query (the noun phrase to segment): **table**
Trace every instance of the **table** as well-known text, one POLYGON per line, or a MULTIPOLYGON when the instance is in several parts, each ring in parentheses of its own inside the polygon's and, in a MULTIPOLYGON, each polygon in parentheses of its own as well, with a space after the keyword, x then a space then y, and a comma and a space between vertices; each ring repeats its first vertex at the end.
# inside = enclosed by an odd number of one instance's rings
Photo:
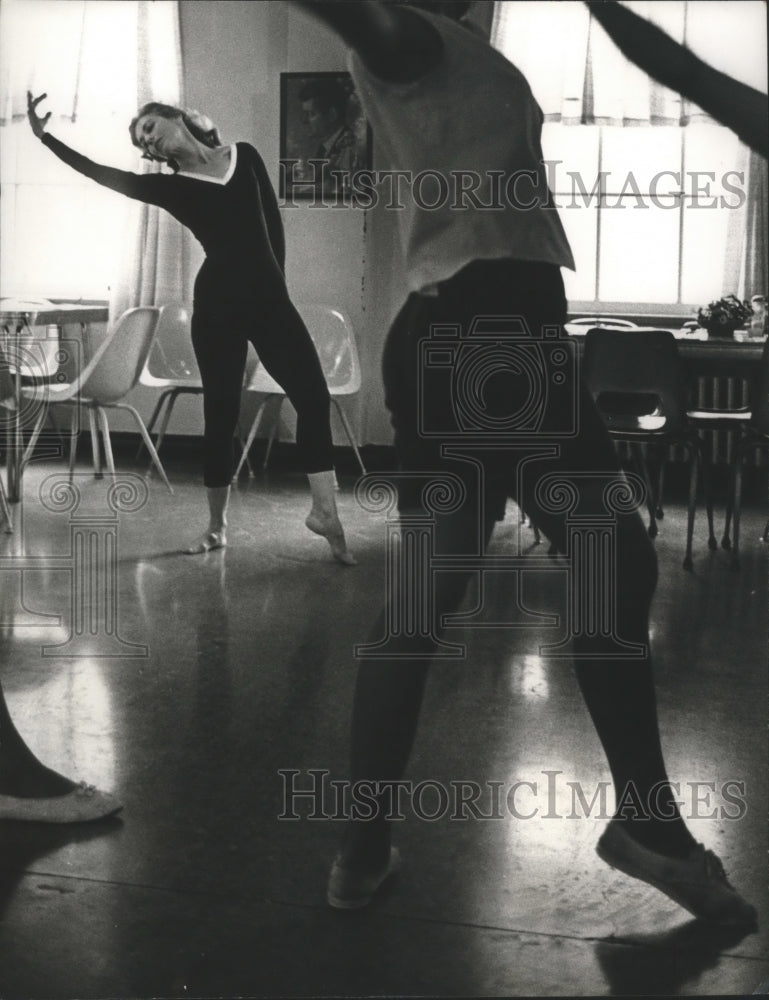
POLYGON ((79 323, 84 335, 89 322, 106 322, 108 318, 108 306, 63 302, 58 303, 45 299, 26 299, 1 298, 0 303, 0 327, 2 331, 2 355, 9 367, 13 385, 12 410, 6 429, 7 494, 9 502, 19 502, 21 494, 21 483, 23 468, 23 448, 21 418, 21 396, 22 364, 14 363, 21 358, 21 339, 23 331, 35 325, 62 325, 79 323))
MULTIPOLYGON (((693 409, 714 407, 728 409, 748 405, 754 388, 744 385, 749 382, 754 387, 761 375, 765 339, 744 341, 709 339, 704 330, 669 329, 676 339, 688 386, 689 406, 693 409)), ((734 431, 711 430, 708 435, 712 462, 731 461, 734 431)), ((580 356, 584 348, 585 333, 592 327, 585 324, 567 323, 565 327, 567 334, 576 343, 580 356)), ((656 326, 632 328, 632 332, 666 329, 656 326)), ((627 330, 627 328, 613 327, 607 322, 602 328, 627 330)))
POLYGON ((758 340, 745 342, 712 340, 698 341, 684 339, 679 341, 679 352, 689 373, 694 377, 726 377, 752 380, 758 376, 764 349, 764 342, 758 340))

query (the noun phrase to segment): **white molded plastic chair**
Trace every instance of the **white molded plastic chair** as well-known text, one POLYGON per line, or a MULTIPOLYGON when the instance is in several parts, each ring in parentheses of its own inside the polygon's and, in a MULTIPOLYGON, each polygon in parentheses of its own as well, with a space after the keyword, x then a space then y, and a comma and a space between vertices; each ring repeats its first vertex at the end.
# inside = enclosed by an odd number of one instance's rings
POLYGON ((150 435, 160 418, 160 425, 155 444, 156 452, 160 451, 170 420, 175 403, 179 395, 186 394, 199 395, 203 393, 202 381, 191 342, 191 306, 181 303, 172 303, 162 306, 153 345, 140 376, 141 384, 161 391, 147 426, 150 435))
POLYGON ((136 307, 125 312, 72 383, 33 386, 22 389, 23 398, 43 401, 31 437, 24 454, 24 462, 28 462, 39 436, 49 405, 66 404, 73 406, 69 463, 70 476, 73 472, 79 428, 79 403, 87 408, 91 435, 95 474, 101 475, 101 461, 98 436, 98 427, 102 433, 107 469, 114 476, 115 470, 106 411, 110 408, 123 409, 132 414, 147 448, 169 491, 173 491, 140 415, 135 408, 121 401, 137 384, 151 348, 160 312, 157 307, 136 307))
MULTIPOLYGON (((317 350, 332 402, 336 409, 363 474, 366 470, 346 415, 340 403, 340 398, 355 395, 361 389, 361 372, 353 328, 349 318, 340 310, 330 306, 297 304, 297 308, 308 329, 317 350)), ((283 401, 286 397, 284 390, 267 372, 259 362, 244 387, 246 391, 257 393, 263 396, 253 420, 233 480, 237 479, 255 438, 262 413, 267 403, 277 397, 280 401, 271 430, 263 465, 266 469, 278 425, 283 401)))

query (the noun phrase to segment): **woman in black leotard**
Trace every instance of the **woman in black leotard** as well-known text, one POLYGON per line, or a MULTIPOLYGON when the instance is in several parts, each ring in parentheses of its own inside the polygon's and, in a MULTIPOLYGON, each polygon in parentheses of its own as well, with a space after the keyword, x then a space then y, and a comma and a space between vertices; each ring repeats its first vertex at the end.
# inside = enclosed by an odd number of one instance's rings
POLYGON ((209 519, 208 529, 187 551, 194 554, 225 546, 229 493, 232 470, 232 442, 237 422, 249 340, 254 346, 266 370, 282 386, 297 412, 297 448, 311 487, 312 507, 305 523, 309 529, 327 539, 334 557, 345 565, 353 565, 336 508, 328 390, 313 342, 288 294, 284 274, 284 234, 276 197, 264 164, 255 148, 244 142, 222 146, 217 131, 179 109, 156 103, 145 105, 130 125, 131 139, 147 158, 167 163, 174 172, 142 175, 96 164, 44 131, 51 113, 40 119, 35 110, 46 95, 28 98, 28 117, 34 134, 63 161, 91 179, 128 197, 164 208, 193 232, 207 255, 195 281, 192 338, 202 378, 204 402, 204 482, 208 491, 209 519))

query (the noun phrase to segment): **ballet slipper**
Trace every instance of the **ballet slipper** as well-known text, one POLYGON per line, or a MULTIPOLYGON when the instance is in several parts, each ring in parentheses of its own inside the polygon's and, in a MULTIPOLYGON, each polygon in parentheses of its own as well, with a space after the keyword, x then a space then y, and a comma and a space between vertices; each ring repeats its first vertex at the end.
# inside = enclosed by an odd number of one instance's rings
POLYGON ((334 517, 324 518, 317 513, 311 512, 305 520, 306 527, 312 532, 325 538, 329 544, 333 557, 343 565, 348 566, 358 565, 354 557, 347 547, 343 529, 340 520, 334 517))
POLYGON ((122 804, 111 794, 100 791, 93 786, 80 783, 68 794, 39 798, 24 798, 0 794, 0 820, 5 820, 60 824, 96 821, 113 815, 122 809, 122 804))
POLYGON ((192 545, 184 550, 184 554, 190 555, 201 554, 214 550, 225 548, 227 544, 225 531, 221 529, 219 530, 209 530, 196 542, 192 545))

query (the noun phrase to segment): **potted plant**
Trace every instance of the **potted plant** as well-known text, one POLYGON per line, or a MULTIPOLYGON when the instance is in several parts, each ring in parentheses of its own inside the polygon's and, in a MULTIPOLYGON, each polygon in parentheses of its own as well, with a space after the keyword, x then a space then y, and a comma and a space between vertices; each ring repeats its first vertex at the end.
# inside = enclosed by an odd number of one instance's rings
POLYGON ((732 339, 735 331, 746 326, 753 316, 753 311, 750 303, 739 300, 735 295, 728 295, 700 308, 697 316, 700 327, 707 330, 709 337, 724 339, 732 339))

